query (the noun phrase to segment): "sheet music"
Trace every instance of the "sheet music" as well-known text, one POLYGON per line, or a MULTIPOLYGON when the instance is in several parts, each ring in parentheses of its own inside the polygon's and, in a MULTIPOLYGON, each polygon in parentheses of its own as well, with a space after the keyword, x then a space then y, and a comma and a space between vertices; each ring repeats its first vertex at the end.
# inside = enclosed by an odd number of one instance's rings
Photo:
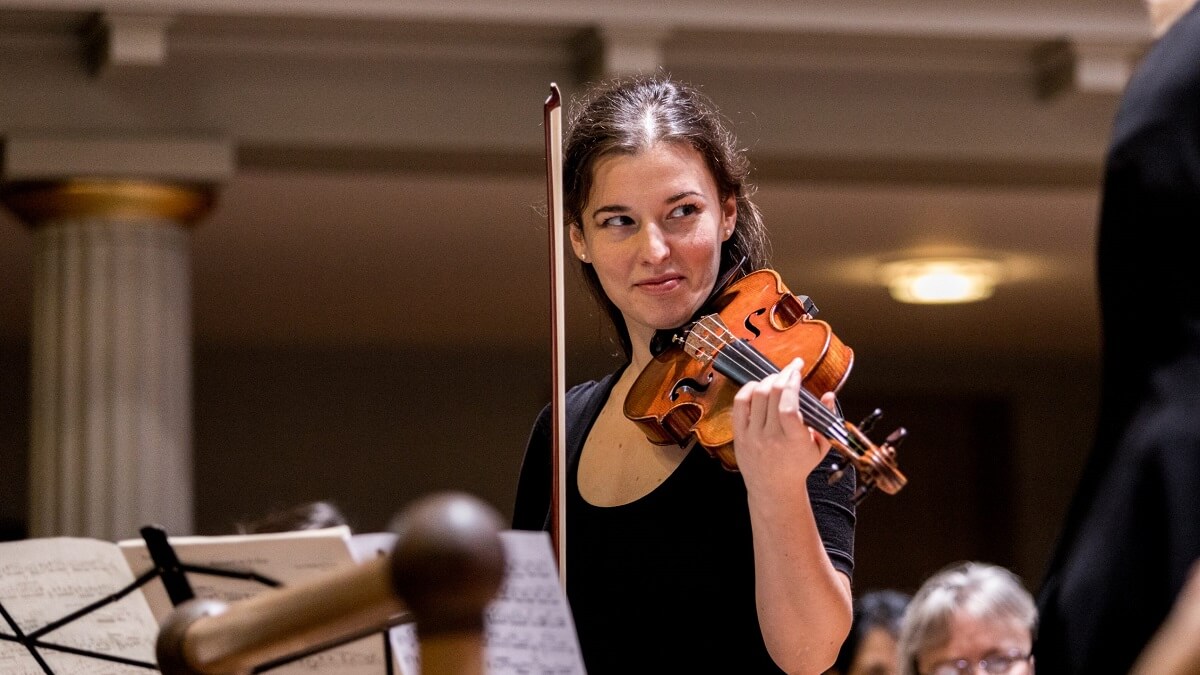
POLYGON ((353 556, 356 561, 362 563, 378 556, 387 556, 393 548, 398 537, 395 533, 387 532, 378 533, 367 533, 355 534, 350 538, 349 545, 353 556))
POLYGON ((485 613, 485 671, 491 675, 582 675, 585 671, 573 620, 558 576, 548 532, 506 531, 500 534, 506 556, 506 574, 496 600, 491 603, 485 613))
MULTIPOLYGON (((0 544, 0 602, 24 634, 28 634, 127 587, 134 579, 119 549, 110 542, 79 538, 46 538, 0 544)), ((155 664, 154 648, 158 625, 142 594, 133 592, 42 636, 41 641, 155 664)), ((85 675, 120 675, 149 673, 146 669, 40 648, 39 653, 56 673, 77 673, 85 675)), ((24 645, 0 639, 0 673, 16 675, 45 675, 24 645)), ((16 631, 6 621, 0 620, 0 633, 15 637, 16 631)))
POLYGON ((400 675, 420 675, 420 654, 415 624, 409 623, 392 628, 389 633, 395 664, 400 675))
MULTIPOLYGON (((496 598, 485 611, 484 672, 490 675, 584 675, 585 671, 571 614, 558 577, 548 532, 506 531, 499 533, 506 557, 505 577, 496 598)), ((419 675, 419 626, 400 626, 392 631, 393 650, 404 675, 419 675)))
MULTIPOLYGON (((585 672, 570 611, 559 582, 547 533, 510 531, 500 533, 506 556, 506 574, 498 595, 485 612, 485 668, 492 675, 581 675, 585 672)), ((31 632, 124 588, 154 566, 142 540, 125 540, 118 545, 94 539, 59 538, 30 540, 0 544, 0 601, 23 632, 31 632)), ((395 540, 391 534, 351 536, 347 527, 324 530, 220 537, 173 537, 169 541, 183 564, 256 573, 286 585, 388 552, 395 540)), ((153 663, 158 624, 173 608, 157 578, 132 593, 44 636, 47 642, 153 663)), ((386 671, 381 636, 373 636, 272 670, 275 674, 306 675, 323 672, 351 675, 376 675, 386 671)), ((145 675, 146 669, 42 649, 38 651, 55 672, 88 675, 145 675)), ((271 588, 256 581, 187 573, 196 596, 234 602, 271 588)), ((418 635, 411 624, 389 631, 396 665, 401 675, 419 675, 418 635)), ((0 673, 7 675, 43 675, 43 671, 22 645, 0 639, 0 673)), ((0 634, 14 636, 13 628, 0 620, 0 634)))
MULTIPOLYGON (((357 562, 350 545, 350 530, 345 525, 326 529, 250 535, 169 537, 169 542, 182 564, 254 573, 281 583, 286 586, 357 562)), ((378 675, 386 671, 382 635, 374 635, 343 646, 321 652, 269 671, 274 675, 311 675, 315 673, 334 673, 349 675, 378 675)), ((227 578, 189 571, 187 576, 196 597, 233 603, 272 588, 257 581, 227 578)), ((143 539, 130 539, 118 543, 135 575, 152 568, 153 563, 143 539)), ((156 579, 145 587, 145 594, 155 618, 164 619, 172 607, 161 582, 156 579)))

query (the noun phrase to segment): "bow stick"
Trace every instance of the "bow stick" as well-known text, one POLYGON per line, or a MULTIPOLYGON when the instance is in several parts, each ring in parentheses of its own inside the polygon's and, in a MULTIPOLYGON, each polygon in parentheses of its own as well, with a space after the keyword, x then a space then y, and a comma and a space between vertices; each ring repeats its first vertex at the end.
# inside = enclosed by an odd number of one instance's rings
POLYGON ((566 509, 564 488, 566 481, 565 435, 566 423, 565 397, 564 254, 564 240, 562 170, 562 115, 560 94, 556 83, 550 83, 551 92, 544 105, 544 124, 546 145, 547 179, 547 209, 550 255, 552 390, 551 408, 552 418, 552 443, 551 536, 558 564, 560 580, 565 590, 566 582, 566 509))

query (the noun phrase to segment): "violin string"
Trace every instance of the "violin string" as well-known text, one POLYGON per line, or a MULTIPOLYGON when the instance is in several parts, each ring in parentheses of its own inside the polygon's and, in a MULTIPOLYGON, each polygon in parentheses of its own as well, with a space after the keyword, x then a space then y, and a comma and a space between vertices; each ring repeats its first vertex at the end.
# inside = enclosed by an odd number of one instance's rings
MULTIPOLYGON (((749 344, 734 337, 724 326, 720 326, 722 334, 718 334, 710 326, 702 322, 690 332, 707 347, 712 348, 714 352, 728 356, 728 362, 750 376, 746 381, 760 381, 768 375, 779 372, 779 368, 749 344), (696 333, 702 328, 702 333, 696 333), (727 351, 724 347, 732 348, 727 351)), ((848 434, 842 426, 842 421, 822 404, 819 399, 802 387, 800 393, 801 408, 806 417, 826 429, 826 434, 850 448, 861 451, 855 438, 848 434)))
MULTIPOLYGON (((732 366, 744 376, 751 375, 741 382, 761 380, 767 375, 780 372, 779 368, 769 360, 748 341, 736 338, 723 323, 719 316, 711 315, 702 318, 690 331, 686 346, 693 357, 703 361, 702 355, 712 362, 721 356, 724 369, 732 366), (693 336, 710 349, 711 354, 702 351, 691 342, 693 336), (716 344, 709 338, 704 335, 714 336, 716 344)), ((799 402, 808 420, 823 420, 830 432, 825 435, 835 442, 835 449, 863 471, 865 467, 861 463, 874 467, 880 460, 869 443, 850 431, 849 426, 838 414, 824 407, 812 393, 802 388, 799 393, 799 402)), ((859 475, 864 486, 873 486, 872 471, 859 475)))
MULTIPOLYGON (((736 364, 740 370, 751 376, 750 380, 758 381, 767 376, 775 374, 781 370, 758 350, 743 340, 739 340, 726 328, 714 319, 713 323, 719 324, 720 335, 708 325, 704 325, 707 334, 713 337, 712 340, 701 338, 706 346, 713 347, 714 351, 730 356, 730 363, 736 364), (724 347, 733 347, 733 352, 726 352, 724 347), (731 357, 736 356, 743 360, 731 357)), ((841 420, 837 418, 807 389, 800 389, 800 400, 809 406, 803 410, 812 417, 821 418, 825 424, 840 424, 841 420)))
MULTIPOLYGON (((814 426, 823 429, 823 433, 844 444, 851 445, 855 440, 844 430, 841 420, 824 406, 818 398, 806 389, 800 388, 799 395, 801 409, 807 419, 811 420, 814 426)), ((754 354, 759 358, 763 358, 760 352, 741 340, 729 344, 735 354, 748 362, 755 360, 754 354)), ((772 368, 756 379, 761 380, 765 375, 779 372, 778 368, 771 364, 772 368)))

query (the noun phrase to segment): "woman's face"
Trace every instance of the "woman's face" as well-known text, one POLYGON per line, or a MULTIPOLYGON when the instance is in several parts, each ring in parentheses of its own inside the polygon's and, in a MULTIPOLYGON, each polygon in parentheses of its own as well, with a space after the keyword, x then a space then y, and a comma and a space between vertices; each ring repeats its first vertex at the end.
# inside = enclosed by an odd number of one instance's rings
POLYGON ((894 675, 899 672, 897 639, 883 627, 873 627, 867 631, 860 642, 847 675, 894 675))
POLYGON ((686 144, 660 143, 636 155, 609 154, 594 163, 591 189, 581 214, 582 228, 572 227, 570 233, 575 254, 593 266, 606 295, 622 313, 634 345, 647 345, 655 330, 678 327, 687 321, 709 295, 718 275, 721 244, 731 236, 736 222, 736 200, 731 196, 721 201, 715 182, 700 153, 686 144))
POLYGON ((980 661, 987 660, 994 662, 1009 657, 1014 657, 1010 670, 998 671, 1015 675, 1028 675, 1034 672, 1032 662, 1027 658, 1031 651, 1032 639, 1029 629, 1017 621, 980 618, 959 611, 955 614, 951 623, 949 640, 939 647, 926 650, 918 656, 918 671, 923 674, 939 673, 939 669, 959 661, 965 661, 971 666, 970 673, 980 672, 977 667, 980 661))

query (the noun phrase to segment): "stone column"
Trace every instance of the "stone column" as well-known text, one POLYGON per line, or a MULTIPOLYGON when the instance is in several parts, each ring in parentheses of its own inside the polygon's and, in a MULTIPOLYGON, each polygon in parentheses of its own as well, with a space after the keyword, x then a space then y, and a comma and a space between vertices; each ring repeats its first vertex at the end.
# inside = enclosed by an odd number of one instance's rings
POLYGON ((191 365, 192 347, 189 228, 212 208, 217 183, 232 172, 233 154, 228 144, 213 141, 5 139, 3 202, 34 230, 35 246, 32 351, 29 536, 86 536, 109 540, 135 537, 140 526, 160 523, 171 534, 190 534, 193 522, 191 365))

